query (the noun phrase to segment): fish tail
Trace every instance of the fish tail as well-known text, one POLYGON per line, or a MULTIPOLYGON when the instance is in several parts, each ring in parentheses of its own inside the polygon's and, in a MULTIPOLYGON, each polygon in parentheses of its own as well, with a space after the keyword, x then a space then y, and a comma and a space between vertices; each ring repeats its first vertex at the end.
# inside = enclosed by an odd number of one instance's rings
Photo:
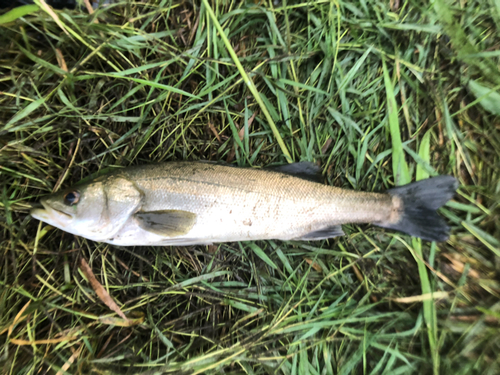
POLYGON ((386 222, 382 223, 376 223, 376 225, 386 228, 397 230, 425 240, 434 241, 447 241, 450 229, 442 217, 438 215, 437 210, 453 197, 458 186, 457 180, 451 176, 438 176, 391 189, 386 192, 392 196, 393 208, 390 219, 386 222))

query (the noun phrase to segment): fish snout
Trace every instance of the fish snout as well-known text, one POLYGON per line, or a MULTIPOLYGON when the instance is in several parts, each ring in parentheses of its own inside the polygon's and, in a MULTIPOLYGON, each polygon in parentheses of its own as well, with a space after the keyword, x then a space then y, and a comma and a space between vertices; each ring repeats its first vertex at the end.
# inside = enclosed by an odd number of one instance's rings
POLYGON ((59 227, 64 227, 70 224, 73 218, 70 214, 56 209, 50 206, 42 199, 39 206, 35 207, 30 210, 30 215, 34 218, 52 225, 59 227))

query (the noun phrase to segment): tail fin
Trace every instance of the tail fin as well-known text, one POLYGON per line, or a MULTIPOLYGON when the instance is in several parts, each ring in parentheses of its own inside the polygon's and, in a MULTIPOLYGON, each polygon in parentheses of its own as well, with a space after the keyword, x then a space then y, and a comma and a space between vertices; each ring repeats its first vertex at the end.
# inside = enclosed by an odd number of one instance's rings
POLYGON ((458 186, 457 180, 451 176, 440 176, 423 180, 388 190, 387 193, 393 196, 400 198, 399 219, 396 223, 381 223, 376 225, 383 227, 400 231, 425 240, 434 241, 444 241, 448 239, 449 235, 449 228, 443 218, 438 215, 436 211, 439 208, 452 198, 458 186))

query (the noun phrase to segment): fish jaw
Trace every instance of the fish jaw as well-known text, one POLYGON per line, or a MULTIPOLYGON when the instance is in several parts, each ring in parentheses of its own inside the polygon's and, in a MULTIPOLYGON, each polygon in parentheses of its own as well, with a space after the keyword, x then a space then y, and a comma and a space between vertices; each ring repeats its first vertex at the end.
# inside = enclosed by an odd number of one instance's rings
POLYGON ((68 231, 68 226, 72 223, 73 219, 71 215, 55 209, 51 207, 42 199, 41 202, 43 208, 32 208, 30 212, 31 216, 34 218, 61 229, 68 231))

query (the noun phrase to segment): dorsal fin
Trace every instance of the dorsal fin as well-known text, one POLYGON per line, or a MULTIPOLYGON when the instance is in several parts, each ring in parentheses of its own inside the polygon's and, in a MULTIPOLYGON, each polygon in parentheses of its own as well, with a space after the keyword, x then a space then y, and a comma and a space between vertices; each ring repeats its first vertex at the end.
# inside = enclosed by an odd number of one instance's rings
POLYGON ((314 182, 322 182, 321 168, 315 164, 311 162, 299 162, 278 166, 268 167, 270 170, 290 175, 304 179, 314 182))

